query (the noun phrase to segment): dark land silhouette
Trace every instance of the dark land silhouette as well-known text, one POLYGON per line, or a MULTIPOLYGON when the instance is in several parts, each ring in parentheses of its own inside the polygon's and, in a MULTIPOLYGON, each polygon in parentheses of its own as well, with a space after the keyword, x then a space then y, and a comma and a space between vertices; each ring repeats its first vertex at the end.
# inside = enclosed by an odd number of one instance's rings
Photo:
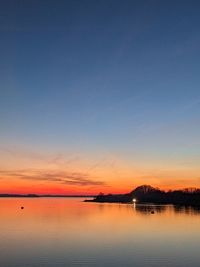
POLYGON ((155 188, 149 185, 143 185, 138 187, 129 193, 125 194, 109 194, 105 195, 101 193, 93 199, 91 200, 85 200, 86 202, 117 203, 132 203, 135 201, 138 203, 146 203, 163 204, 186 205, 200 206, 200 189, 194 188, 189 188, 182 190, 175 190, 173 191, 171 190, 167 192, 163 191, 158 188, 155 188))

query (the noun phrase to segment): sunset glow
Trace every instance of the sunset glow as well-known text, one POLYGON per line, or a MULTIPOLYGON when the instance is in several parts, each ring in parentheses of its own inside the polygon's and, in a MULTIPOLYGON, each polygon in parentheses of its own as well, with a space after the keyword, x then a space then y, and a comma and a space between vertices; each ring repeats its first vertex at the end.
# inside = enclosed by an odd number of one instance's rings
POLYGON ((120 1, 59 1, 50 1, 46 4, 35 1, 19 4, 17 0, 11 5, 5 1, 2 10, 0 31, 3 38, 0 47, 1 58, 0 105, 0 193, 74 194, 125 193, 142 184, 148 184, 165 190, 189 187, 200 187, 200 129, 199 116, 200 112, 199 39, 199 4, 160 2, 127 1, 125 4, 120 1))

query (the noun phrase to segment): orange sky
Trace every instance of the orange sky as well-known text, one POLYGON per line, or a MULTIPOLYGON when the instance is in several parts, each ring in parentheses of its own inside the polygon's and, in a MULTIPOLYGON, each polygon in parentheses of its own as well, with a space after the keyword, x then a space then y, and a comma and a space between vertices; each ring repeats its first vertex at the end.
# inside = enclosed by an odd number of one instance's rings
POLYGON ((131 191, 135 187, 143 184, 147 184, 158 187, 164 190, 191 187, 200 187, 199 169, 198 166, 182 165, 175 162, 147 161, 149 162, 133 161, 124 160, 120 155, 107 155, 103 157, 78 155, 43 153, 30 150, 25 150, 17 148, 12 148, 1 153, 0 162, 1 160, 0 171, 0 193, 17 193, 24 194, 28 193, 45 194, 98 194, 99 192, 108 193, 123 193, 131 191))

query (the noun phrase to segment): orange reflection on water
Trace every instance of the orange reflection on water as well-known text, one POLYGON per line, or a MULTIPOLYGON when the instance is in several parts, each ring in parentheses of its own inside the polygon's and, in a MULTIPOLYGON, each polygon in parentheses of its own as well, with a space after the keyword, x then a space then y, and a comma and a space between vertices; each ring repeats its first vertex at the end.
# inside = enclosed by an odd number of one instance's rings
POLYGON ((64 264, 72 265, 77 258, 81 260, 90 260, 86 257, 92 257, 93 261, 99 261, 99 257, 108 258, 113 261, 117 260, 119 261, 128 257, 130 262, 134 262, 134 259, 142 260, 141 256, 141 252, 148 257, 149 253, 154 254, 162 259, 166 259, 166 253, 172 253, 171 249, 176 250, 178 249, 177 253, 183 253, 195 244, 199 244, 200 236, 199 226, 200 224, 200 213, 198 209, 186 208, 179 208, 171 206, 137 205, 115 204, 103 204, 83 202, 83 198, 0 198, 0 210, 1 218, 0 222, 1 232, 1 238, 0 245, 4 252, 1 256, 5 262, 13 260, 11 266, 20 266, 24 264, 29 260, 34 264, 29 266, 38 266, 44 261, 48 261, 54 262, 55 266, 59 266, 58 262, 61 258, 64 264), (5 257, 12 252, 13 258, 5 257), (23 211, 20 206, 24 206, 23 211))
POLYGON ((163 235, 166 231, 173 233, 181 230, 183 224, 185 229, 192 226, 187 224, 193 222, 193 227, 192 231, 196 231, 199 226, 200 220, 199 211, 191 208, 181 208, 170 206, 139 205, 113 204, 107 204, 89 203, 83 202, 83 198, 0 198, 1 229, 13 229, 18 227, 23 230, 24 234, 27 231, 32 232, 34 236, 46 235, 47 231, 52 231, 53 230, 57 233, 61 232, 70 235, 77 236, 77 231, 88 230, 96 230, 95 235, 99 235, 101 239, 101 233, 107 231, 109 235, 110 233, 116 230, 117 236, 121 231, 123 234, 132 232, 150 235, 152 230, 160 231, 163 235), (25 206, 22 211, 21 206, 25 206), (154 214, 150 213, 154 210, 154 214))

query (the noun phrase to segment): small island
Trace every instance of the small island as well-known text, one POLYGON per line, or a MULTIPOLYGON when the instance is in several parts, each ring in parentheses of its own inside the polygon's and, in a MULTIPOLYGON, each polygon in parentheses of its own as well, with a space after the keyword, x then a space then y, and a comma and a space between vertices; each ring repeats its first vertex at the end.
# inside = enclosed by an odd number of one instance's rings
POLYGON ((194 188, 187 188, 183 190, 165 191, 158 189, 160 188, 155 188, 149 185, 143 185, 136 188, 132 191, 130 193, 122 194, 109 194, 105 195, 101 193, 91 200, 85 200, 85 202, 89 202, 112 203, 135 203, 133 202, 142 203, 166 204, 182 205, 185 205, 200 206, 200 189, 194 188))

